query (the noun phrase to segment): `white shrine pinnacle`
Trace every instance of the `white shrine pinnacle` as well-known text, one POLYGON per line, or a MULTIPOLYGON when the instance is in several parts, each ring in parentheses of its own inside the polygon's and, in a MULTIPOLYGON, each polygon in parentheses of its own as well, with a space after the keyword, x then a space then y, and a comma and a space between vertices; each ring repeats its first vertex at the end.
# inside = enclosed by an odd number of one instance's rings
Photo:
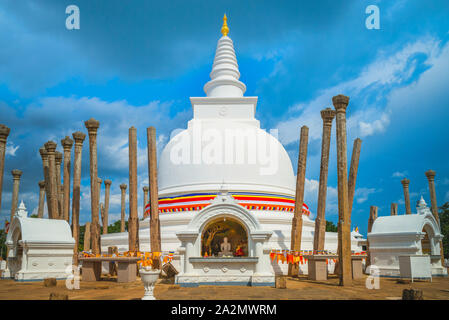
MULTIPOLYGON (((246 85, 239 80, 240 74, 232 40, 227 36, 227 32, 224 32, 222 37, 218 40, 217 48, 213 65, 212 70, 210 74, 211 80, 204 85, 204 91, 208 97, 242 97, 246 89, 246 85)), ((224 25, 227 29, 226 19, 227 21, 226 14, 223 19, 224 21, 224 25)))
POLYGON ((21 202, 16 212, 16 215, 20 217, 27 217, 28 212, 27 211, 24 203, 22 199, 21 202))
POLYGON ((421 197, 417 204, 417 207, 421 207, 423 208, 427 207, 427 204, 424 199, 422 195, 421 197))

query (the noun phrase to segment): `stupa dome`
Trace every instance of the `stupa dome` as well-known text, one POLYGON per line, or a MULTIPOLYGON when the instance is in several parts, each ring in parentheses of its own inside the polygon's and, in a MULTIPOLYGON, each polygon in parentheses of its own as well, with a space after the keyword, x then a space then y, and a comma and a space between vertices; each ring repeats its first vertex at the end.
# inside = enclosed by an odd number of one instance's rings
POLYGON ((253 125, 238 121, 218 120, 200 121, 192 120, 188 129, 181 132, 171 139, 162 152, 159 163, 159 194, 167 194, 189 192, 214 191, 224 190, 231 191, 247 191, 277 193, 294 196, 295 184, 294 174, 291 161, 282 144, 274 137, 265 131, 253 125), (208 137, 216 137, 205 141, 208 137), (245 137, 238 134, 246 133, 245 137), (196 137, 203 137, 202 141, 196 137), (253 145, 255 140, 257 145, 253 145), (217 154, 222 150, 222 154, 217 154))

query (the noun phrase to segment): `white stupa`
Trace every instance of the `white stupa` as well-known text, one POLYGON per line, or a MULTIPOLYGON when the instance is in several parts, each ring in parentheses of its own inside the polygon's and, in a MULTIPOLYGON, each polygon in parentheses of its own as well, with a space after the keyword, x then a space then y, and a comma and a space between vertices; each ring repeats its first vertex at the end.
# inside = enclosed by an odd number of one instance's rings
MULTIPOLYGON (((269 254, 272 249, 290 249, 290 241, 295 192, 295 178, 291 160, 283 146, 276 137, 261 129, 259 121, 255 117, 257 97, 245 97, 246 85, 239 80, 240 75, 233 43, 229 35, 225 15, 222 30, 223 36, 219 39, 209 81, 203 86, 207 97, 190 97, 194 116, 188 123, 187 128, 172 137, 160 156, 158 171, 159 203, 162 251, 175 251, 174 265, 178 270, 177 282, 183 285, 238 283, 257 285, 273 285, 274 275, 287 272, 287 265, 279 265, 270 261, 269 254), (238 259, 226 259, 221 244, 224 237, 230 239, 232 255, 239 255, 238 259)), ((313 250, 314 223, 309 217, 308 207, 304 204, 303 217, 302 250, 313 250)), ((128 233, 101 235, 102 251, 107 252, 107 247, 113 245, 124 251, 128 248, 128 233)), ((140 222, 140 250, 149 250, 149 219, 140 222)), ((338 234, 329 232, 326 236, 326 249, 336 251, 338 234)), ((353 238, 353 250, 361 249, 358 245, 358 240, 353 238)), ((304 264, 299 272, 307 274, 307 268, 304 264)))

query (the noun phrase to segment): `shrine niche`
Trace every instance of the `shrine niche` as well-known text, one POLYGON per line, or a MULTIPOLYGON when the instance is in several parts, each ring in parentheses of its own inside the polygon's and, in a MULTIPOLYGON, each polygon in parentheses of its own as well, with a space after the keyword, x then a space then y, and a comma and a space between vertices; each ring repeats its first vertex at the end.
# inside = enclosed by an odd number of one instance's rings
POLYGON ((204 229, 201 239, 201 256, 206 257, 214 256, 217 257, 244 257, 248 256, 248 239, 247 232, 241 223, 234 219, 230 218, 220 218, 222 219, 211 221, 204 229))

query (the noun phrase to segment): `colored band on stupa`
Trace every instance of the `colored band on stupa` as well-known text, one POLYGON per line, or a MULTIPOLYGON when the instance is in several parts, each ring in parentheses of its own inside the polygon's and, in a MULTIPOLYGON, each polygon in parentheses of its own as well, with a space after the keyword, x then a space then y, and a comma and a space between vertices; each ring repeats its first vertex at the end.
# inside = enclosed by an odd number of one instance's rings
MULTIPOLYGON (((237 203, 249 210, 278 211, 293 212, 294 208, 295 198, 288 196, 275 194, 242 192, 230 192, 230 193, 237 203)), ((217 193, 194 193, 190 194, 179 195, 172 197, 164 197, 159 199, 159 212, 162 213, 181 212, 190 211, 198 211, 211 204, 212 200, 217 196, 217 193)), ((303 214, 309 216, 310 212, 308 207, 304 202, 303 207, 303 214)), ((148 203, 145 208, 146 213, 149 214, 150 206, 148 203)))

